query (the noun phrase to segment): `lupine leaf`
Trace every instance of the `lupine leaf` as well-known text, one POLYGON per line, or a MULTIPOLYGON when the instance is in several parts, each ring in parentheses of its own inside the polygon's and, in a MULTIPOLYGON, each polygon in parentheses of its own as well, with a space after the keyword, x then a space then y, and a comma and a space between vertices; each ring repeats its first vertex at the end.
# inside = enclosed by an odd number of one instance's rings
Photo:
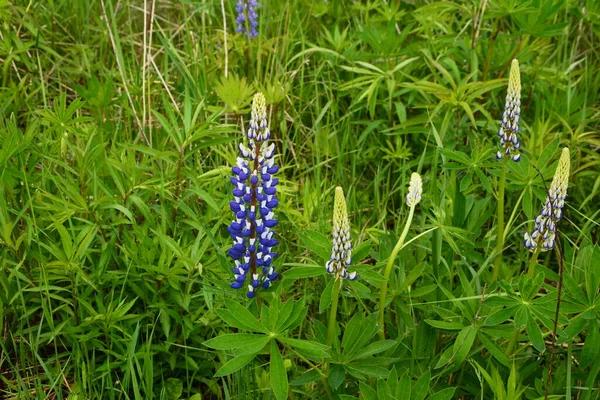
POLYGON ((427 399, 432 400, 448 400, 452 398, 456 390, 456 388, 455 387, 451 387, 439 391, 432 395, 427 399))
POLYGON ((366 318, 365 318, 359 313, 354 316, 346 328, 341 346, 344 348, 344 355, 351 358, 353 354, 364 346, 377 332, 379 328, 377 327, 376 322, 377 314, 373 314, 366 318))
POLYGON ((243 325, 251 327, 252 330, 264 333, 268 333, 266 329, 258 320, 255 316, 251 314, 249 310, 238 303, 234 301, 229 299, 225 299, 224 301, 233 318, 243 325))
POLYGON ((283 337, 279 339, 279 340, 293 348, 294 350, 304 352, 318 358, 329 358, 327 351, 330 347, 322 344, 318 342, 306 340, 289 338, 287 337, 283 337))
POLYGON ((319 232, 308 230, 304 231, 298 231, 297 235, 307 247, 320 257, 324 261, 329 260, 330 256, 331 244, 331 240, 319 232))
POLYGON ((180 379, 172 378, 168 378, 165 383, 164 388, 166 395, 167 400, 176 400, 180 398, 183 392, 183 383, 180 379))
POLYGON ((599 324, 597 319, 593 320, 589 320, 588 325, 588 332, 581 354, 580 360, 580 364, 581 368, 586 368, 591 365, 598 356, 600 352, 600 339, 599 324))
POLYGON ((565 327, 564 331, 564 335, 560 337, 556 343, 561 344, 574 337, 580 333, 585 327, 588 321, 580 314, 569 320, 569 324, 565 327))
POLYGON ((331 367, 328 378, 328 382, 333 390, 337 390, 343 382, 345 377, 345 373, 344 369, 341 365, 337 364, 333 364, 331 367))
POLYGON ((377 382, 377 398, 380 400, 395 400, 392 396, 390 388, 387 382, 383 379, 379 379, 377 382))
POLYGON ((479 331, 477 336, 481 341, 486 350, 490 352, 494 358, 496 358, 499 362, 508 367, 510 364, 508 357, 506 357, 500 348, 491 340, 483 332, 479 331))
POLYGON ((584 305, 588 304, 588 298, 575 281, 569 274, 564 274, 563 279, 564 284, 566 289, 568 293, 572 296, 579 302, 584 305))
POLYGON ((360 379, 364 379, 364 377, 374 377, 384 379, 388 377, 389 371, 385 368, 377 366, 369 365, 363 365, 359 363, 353 363, 349 364, 344 364, 344 367, 348 373, 360 379))
POLYGON ((260 330, 255 329, 255 326, 247 324, 239 319, 233 315, 233 313, 226 309, 217 309, 215 311, 220 318, 229 325, 242 330, 247 331, 257 331, 262 333, 266 333, 266 330, 262 326, 260 330))
POLYGON ((449 346, 441 355, 439 359, 434 368, 435 369, 437 369, 446 366, 450 361, 451 363, 452 359, 454 352, 454 346, 449 346))
POLYGON ((392 340, 385 340, 383 341, 378 341, 370 344, 360 351, 351 357, 352 360, 369 357, 387 350, 397 344, 397 342, 392 340))
POLYGON ((371 250, 371 242, 372 241, 368 240, 363 242, 353 250, 352 258, 353 264, 354 264, 358 263, 362 261, 367 257, 371 250))
POLYGON ((332 300, 333 285, 335 281, 335 277, 331 277, 328 282, 325 288, 321 294, 319 305, 319 313, 323 313, 323 311, 327 309, 330 305, 332 300))
POLYGON ((327 274, 324 264, 323 266, 313 265, 309 266, 305 266, 295 267, 285 271, 285 274, 283 274, 283 279, 286 280, 306 278, 319 276, 327 274))
POLYGON ((502 323, 508 320, 512 316, 514 315, 516 311, 519 306, 511 306, 513 307, 508 307, 497 311, 485 318, 485 326, 494 326, 502 323))
POLYGON ((268 317, 266 318, 261 317, 262 322, 266 321, 267 328, 271 331, 276 331, 276 327, 278 319, 278 316, 280 312, 280 308, 282 305, 280 300, 277 296, 269 305, 268 310, 268 317))
POLYGON ((308 308, 304 306, 304 301, 299 301, 294 304, 294 309, 291 315, 278 327, 278 331, 282 331, 287 329, 292 330, 299 326, 305 319, 308 311, 308 308))
POLYGON ((405 371, 400 378, 398 387, 397 387, 395 396, 397 400, 411 400, 411 382, 408 369, 405 371))
POLYGON ((429 325, 435 328, 445 330, 459 330, 464 329, 465 325, 459 322, 446 321, 436 320, 426 319, 425 322, 429 325))
POLYGON ((271 355, 270 366, 270 374, 271 384, 275 397, 279 400, 284 400, 288 398, 288 379, 284 364, 283 358, 277 345, 276 341, 272 341, 270 355, 271 355))
POLYGON ((257 334, 235 333, 230 334, 226 334, 218 336, 212 339, 208 340, 203 343, 205 346, 219 350, 226 350, 235 349, 241 347, 247 346, 253 343, 257 343, 263 341, 265 338, 270 339, 268 336, 257 334))
POLYGON ((219 377, 228 375, 242 368, 249 363, 256 357, 256 353, 254 354, 246 354, 238 356, 234 358, 226 363, 215 373, 215 377, 219 377))
POLYGON ((316 382, 321 380, 321 376, 316 370, 312 369, 311 369, 300 376, 294 379, 289 384, 295 386, 299 385, 303 385, 307 383, 309 383, 316 382))
POLYGON ((413 395, 412 400, 424 400, 429 388, 430 381, 431 377, 431 373, 428 369, 417 381, 412 389, 413 395))
POLYGON ((539 327, 530 313, 527 319, 527 332, 529 339, 532 343, 532 344, 537 350, 541 352, 545 350, 545 345, 543 339, 542 333, 539 327))
POLYGON ((365 382, 361 381, 359 385, 361 399, 368 400, 378 400, 377 392, 367 384, 365 382))
POLYGON ((285 303, 283 305, 278 313, 276 322, 274 325, 274 331, 279 332, 286 328, 283 328, 288 320, 293 317, 292 313, 293 313, 295 306, 294 301, 290 299, 285 303))

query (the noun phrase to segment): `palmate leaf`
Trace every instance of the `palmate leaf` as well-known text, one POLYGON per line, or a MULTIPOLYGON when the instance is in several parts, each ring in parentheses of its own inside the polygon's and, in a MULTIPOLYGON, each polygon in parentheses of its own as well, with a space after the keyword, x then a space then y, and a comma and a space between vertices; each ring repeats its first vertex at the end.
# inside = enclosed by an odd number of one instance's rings
POLYGON ((216 310, 217 315, 225 322, 232 326, 242 330, 258 332, 263 333, 267 333, 268 331, 258 320, 255 316, 251 314, 249 310, 232 300, 226 299, 225 302, 227 309, 220 309, 216 310))
POLYGON ((377 332, 379 328, 376 323, 377 314, 373 314, 365 318, 365 317, 358 312, 350 321, 347 325, 344 331, 344 335, 342 341, 343 352, 346 358, 350 358, 364 347, 377 332))

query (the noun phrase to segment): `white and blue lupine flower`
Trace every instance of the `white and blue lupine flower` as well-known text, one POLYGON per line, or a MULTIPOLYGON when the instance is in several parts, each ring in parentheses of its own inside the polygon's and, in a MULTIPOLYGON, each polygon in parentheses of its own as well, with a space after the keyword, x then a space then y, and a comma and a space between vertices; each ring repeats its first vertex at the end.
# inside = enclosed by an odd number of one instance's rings
POLYGON ((279 242, 274 237, 273 229, 278 222, 272 210, 278 205, 276 194, 278 179, 272 176, 280 169, 274 162, 275 144, 267 144, 270 134, 266 118, 266 102, 262 93, 258 93, 253 97, 252 113, 247 134, 249 148, 242 144, 238 146, 239 151, 236 166, 232 167, 233 176, 231 180, 234 187, 233 192, 234 200, 230 202, 230 208, 235 216, 228 229, 234 244, 228 251, 235 264, 232 268, 235 280, 230 287, 237 289, 242 288, 246 283, 248 290, 247 297, 254 297, 257 289, 270 287, 272 281, 279 277, 271 263, 278 254, 272 250, 279 242))
POLYGON ((258 34, 257 27, 258 29, 258 15, 256 9, 258 6, 258 2, 255 0, 238 0, 236 7, 236 11, 238 14, 236 20, 237 26, 236 31, 242 33, 247 37, 251 39, 255 38, 258 34), (250 29, 249 34, 247 31, 246 21, 247 21, 250 29))
POLYGON ((406 204, 410 207, 414 207, 421 201, 422 191, 422 181, 421 176, 417 173, 412 172, 411 177, 409 185, 408 192, 406 196, 406 204))
POLYGON ((556 237, 556 229, 558 221, 562 218, 562 208, 564 207, 570 170, 570 160, 569 149, 565 147, 562 151, 560 159, 551 185, 540 214, 535 221, 534 231, 530 234, 526 232, 524 236, 524 246, 531 251, 541 250, 545 252, 554 248, 556 237))
POLYGON ((516 162, 520 161, 520 155, 518 151, 520 147, 520 143, 518 137, 521 106, 521 87, 519 63, 515 58, 511 64, 509 76, 509 82, 505 104, 505 108, 498 134, 503 151, 498 151, 496 155, 496 159, 501 159, 505 156, 510 157, 516 162))
POLYGON ((328 273, 333 274, 337 277, 345 278, 349 280, 355 280, 358 276, 356 272, 347 272, 347 268, 352 262, 352 245, 350 235, 350 226, 347 213, 346 203, 342 187, 336 187, 335 192, 333 221, 332 224, 333 245, 330 259, 326 264, 326 269, 328 273))

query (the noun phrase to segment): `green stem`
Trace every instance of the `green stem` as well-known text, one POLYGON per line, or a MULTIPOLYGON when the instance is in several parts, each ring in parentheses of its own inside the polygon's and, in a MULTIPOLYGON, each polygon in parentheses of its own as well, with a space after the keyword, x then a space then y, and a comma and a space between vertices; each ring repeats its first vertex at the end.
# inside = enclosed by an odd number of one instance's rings
POLYGON ((409 214, 402 233, 389 258, 384 273, 384 280, 381 288, 379 306, 378 323, 382 328, 380 335, 383 340, 385 337, 385 333, 383 328, 384 322, 384 311, 387 292, 387 287, 392 268, 395 260, 399 252, 403 247, 406 236, 414 215, 414 205, 410 209, 409 214))
POLYGON ((504 197, 506 176, 507 164, 508 158, 505 157, 503 160, 499 182, 497 204, 497 236, 496 255, 492 277, 492 282, 495 282, 499 276, 502 263, 502 255, 504 244, 504 197))
POLYGON ((332 346, 335 337, 336 317, 338 305, 339 295, 342 283, 342 278, 336 276, 333 285, 332 301, 329 319, 328 327, 327 346, 332 346))
MULTIPOLYGON (((297 357, 303 361, 313 369, 320 375, 323 386, 327 392, 328 398, 333 399, 333 394, 327 380, 327 374, 321 370, 315 365, 295 350, 291 347, 287 345, 284 346, 293 352, 297 357)), ((328 364, 326 364, 326 368, 328 368, 328 364)))
MULTIPOLYGON (((512 336, 507 348, 504 354, 508 357, 512 356, 518 340, 518 336, 520 332, 520 329, 514 328, 512 336)), ((535 266, 537 263, 537 259, 539 254, 539 250, 537 247, 530 260, 528 271, 528 279, 532 279, 534 276, 535 266)))
POLYGON ((513 354, 515 348, 518 341, 518 336, 520 332, 520 330, 515 327, 507 348, 505 352, 505 355, 510 358, 513 354))
POLYGON ((531 279, 535 277, 535 266, 537 265, 537 261, 539 253, 539 247, 536 247, 536 248, 531 258, 528 269, 528 273, 527 278, 531 279))

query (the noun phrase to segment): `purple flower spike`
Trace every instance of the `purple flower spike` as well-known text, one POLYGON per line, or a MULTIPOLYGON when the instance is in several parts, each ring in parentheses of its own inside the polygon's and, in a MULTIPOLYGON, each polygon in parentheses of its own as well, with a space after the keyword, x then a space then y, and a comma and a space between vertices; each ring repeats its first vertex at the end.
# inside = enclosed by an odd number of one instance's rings
POLYGON ((256 0, 238 0, 236 7, 237 16, 236 21, 237 26, 236 31, 243 34, 251 39, 255 38, 258 34, 258 15, 257 11, 258 3, 256 0), (249 33, 247 32, 249 27, 249 33))
MULTIPOLYGON (((236 289, 247 287, 247 297, 254 298, 257 290, 269 288, 271 283, 279 277, 270 263, 278 254, 271 249, 279 242, 274 237, 273 229, 278 222, 273 211, 278 204, 276 193, 277 178, 272 176, 278 169, 274 162, 275 145, 267 143, 270 136, 266 118, 266 101, 262 93, 257 93, 253 100, 251 119, 246 133, 249 148, 242 144, 238 145, 239 155, 236 165, 231 169, 234 176, 230 179, 234 187, 233 192, 234 200, 228 204, 235 217, 227 229, 233 241, 229 254, 236 264, 232 269, 235 275, 235 280, 230 286, 236 289)), ((254 0, 248 3, 258 5, 254 0)), ((241 0, 237 6, 243 5, 241 0)))

